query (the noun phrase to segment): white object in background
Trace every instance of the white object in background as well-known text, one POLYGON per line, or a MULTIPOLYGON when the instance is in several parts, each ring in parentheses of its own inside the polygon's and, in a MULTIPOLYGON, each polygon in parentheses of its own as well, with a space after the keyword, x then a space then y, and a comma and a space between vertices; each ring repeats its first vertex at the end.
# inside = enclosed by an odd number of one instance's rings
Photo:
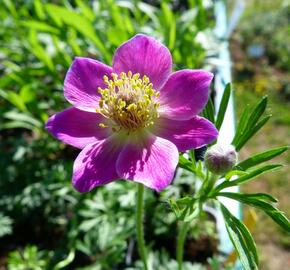
MULTIPOLYGON (((229 26, 227 24, 227 16, 225 2, 221 0, 215 2, 214 8, 216 19, 215 35, 220 39, 221 43, 219 58, 223 64, 221 65, 217 65, 217 73, 215 77, 215 88, 216 92, 215 103, 215 107, 218 108, 222 98, 225 86, 229 82, 231 82, 231 63, 227 38, 237 23, 238 19, 233 16, 241 15, 238 11, 234 12, 229 26)), ((225 114, 223 125, 221 127, 218 140, 218 144, 230 144, 235 134, 235 118, 233 97, 231 95, 227 110, 225 114)), ((226 229, 224 219, 222 214, 219 210, 217 213, 217 228, 220 240, 219 250, 225 254, 229 254, 232 252, 233 248, 226 229)), ((219 201, 227 207, 232 214, 239 218, 241 218, 240 204, 237 202, 228 198, 220 197, 219 201)), ((238 192, 238 187, 230 187, 224 191, 238 192)), ((237 1, 240 3, 244 1, 237 1)))

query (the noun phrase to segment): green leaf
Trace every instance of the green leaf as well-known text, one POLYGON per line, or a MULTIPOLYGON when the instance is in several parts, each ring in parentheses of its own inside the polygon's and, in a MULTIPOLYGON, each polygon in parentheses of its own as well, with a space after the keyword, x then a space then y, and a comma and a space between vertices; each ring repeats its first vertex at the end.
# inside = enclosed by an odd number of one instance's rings
POLYGON ((117 5, 115 1, 111 0, 107 0, 107 6, 110 13, 111 17, 112 20, 115 25, 123 25, 122 14, 121 14, 119 6, 117 5))
POLYGON ((0 96, 5 99, 7 100, 21 111, 27 111, 27 110, 26 106, 21 97, 21 96, 14 92, 9 90, 5 91, 4 91, 0 89, 0 96))
POLYGON ((224 177, 226 180, 230 180, 233 176, 237 176, 237 175, 241 176, 247 174, 247 172, 239 170, 231 170, 231 171, 227 173, 224 177))
POLYGON ((173 15, 169 30, 169 36, 168 47, 170 50, 174 50, 175 46, 176 34, 176 23, 175 18, 173 15))
POLYGON ((94 228, 99 222, 99 218, 92 218, 94 219, 89 219, 85 220, 80 224, 79 229, 80 230, 86 232, 87 232, 94 228))
POLYGON ((264 116, 261 120, 259 120, 264 113, 266 109, 267 105, 267 96, 266 96, 262 98, 262 100, 251 110, 250 114, 249 111, 248 107, 245 109, 241 117, 236 133, 232 142, 232 146, 233 144, 238 152, 254 134, 255 134, 264 126, 271 116, 271 115, 264 116))
POLYGON ((29 20, 21 22, 21 26, 22 25, 30 29, 33 29, 41 32, 45 32, 54 34, 59 35, 60 33, 59 29, 48 24, 43 22, 41 22, 34 20, 29 20))
POLYGON ((236 179, 231 181, 227 181, 227 180, 223 182, 217 186, 216 187, 213 192, 216 193, 221 190, 228 187, 235 186, 242 184, 256 177, 265 173, 274 171, 283 167, 281 164, 269 164, 271 165, 266 165, 253 170, 246 174, 241 176, 236 179))
POLYGON ((238 151, 245 145, 248 140, 252 137, 265 125, 272 115, 267 115, 269 116, 266 116, 253 127, 246 132, 241 138, 239 142, 235 145, 236 150, 238 151))
POLYGON ((156 15, 156 13, 158 10, 157 8, 151 5, 141 1, 137 1, 137 8, 134 9, 135 13, 135 17, 137 12, 141 11, 149 17, 154 23, 156 26, 158 23, 158 19, 156 15))
POLYGON ((249 117, 249 120, 247 124, 247 128, 248 130, 255 126, 258 121, 265 111, 267 106, 267 101, 268 97, 266 96, 261 99, 261 100, 252 111, 252 112, 249 117))
POLYGON ((180 155, 179 158, 179 162, 178 166, 191 172, 195 172, 193 164, 187 159, 182 155, 180 155))
POLYGON ((69 28, 68 35, 68 39, 67 41, 70 46, 72 49, 74 54, 77 55, 82 55, 82 51, 80 47, 77 42, 77 33, 75 29, 71 28, 70 30, 69 28))
POLYGON ((219 130, 223 122, 225 114, 227 108, 231 93, 231 85, 232 84, 228 83, 225 88, 222 98, 219 108, 216 121, 215 124, 217 129, 219 130))
POLYGON ((158 17, 159 19, 159 25, 162 25, 163 34, 162 34, 164 38, 164 42, 171 51, 173 51, 175 47, 176 33, 176 22, 174 14, 173 14, 171 5, 165 1, 162 1, 160 7, 160 12, 158 17))
POLYGON ((183 218, 182 220, 185 222, 190 222, 194 219, 197 218, 200 212, 200 209, 196 203, 186 208, 187 209, 187 213, 186 214, 183 218))
POLYGON ((77 0, 76 1, 77 6, 81 9, 82 14, 89 20, 92 22, 95 20, 96 16, 96 15, 93 10, 85 1, 77 0))
POLYGON ((97 35, 93 26, 90 20, 89 20, 85 17, 75 12, 64 7, 59 6, 52 4, 46 4, 45 7, 50 16, 53 17, 57 16, 58 18, 57 20, 61 19, 61 22, 66 24, 72 27, 84 36, 91 40, 97 48, 107 61, 110 61, 110 56, 104 44, 101 40, 97 35))
POLYGON ((21 122, 25 122, 39 128, 42 127, 42 123, 36 119, 29 115, 24 113, 19 113, 12 111, 8 112, 3 114, 4 118, 21 122))
POLYGON ((272 196, 268 194, 262 193, 247 194, 241 193, 223 192, 221 192, 216 195, 218 196, 222 196, 227 197, 233 199, 239 199, 239 200, 243 198, 246 200, 247 199, 253 199, 267 201, 275 203, 279 201, 278 200, 272 196))
POLYGON ((240 138, 243 134, 246 127, 246 124, 248 120, 249 114, 249 105, 247 105, 243 112, 239 121, 239 123, 237 127, 235 135, 231 144, 233 145, 237 145, 236 144, 240 138))
POLYGON ((31 85, 27 84, 23 86, 20 90, 20 94, 19 94, 24 103, 28 103, 34 101, 36 97, 36 95, 35 91, 32 91, 35 89, 32 89, 31 85))
POLYGON ((4 60, 3 62, 2 60, 2 65, 6 67, 12 71, 16 73, 20 71, 21 71, 21 69, 19 65, 8 60, 4 60))
POLYGON ((33 54, 46 66, 47 66, 50 71, 53 72, 55 71, 55 67, 53 63, 52 58, 48 55, 46 51, 43 47, 41 43, 39 42, 38 37, 36 30, 32 29, 30 29, 28 39, 29 44, 28 48, 32 54, 33 54))
POLYGON ((257 154, 237 164, 235 167, 236 168, 240 170, 246 170, 261 163, 269 160, 283 153, 290 148, 287 146, 282 146, 284 147, 280 147, 265 151, 257 154))
POLYGON ((201 161, 200 161, 197 163, 194 162, 196 161, 192 161, 192 162, 185 158, 184 156, 180 155, 179 158, 179 163, 178 165, 179 167, 184 169, 195 174, 197 176, 203 179, 204 178, 203 165, 201 161))
POLYGON ((181 198, 177 200, 176 201, 177 204, 182 206, 187 205, 191 205, 194 199, 192 198, 194 197, 187 196, 182 198, 181 198))
POLYGON ((170 199, 168 201, 169 203, 171 208, 175 214, 178 219, 180 216, 180 207, 179 209, 178 205, 174 200, 170 199))
POLYGON ((170 8, 169 7, 168 3, 167 3, 164 1, 162 1, 161 6, 162 14, 164 17, 165 21, 167 25, 170 25, 171 21, 172 17, 173 19, 173 14, 170 8))
POLYGON ((53 270, 58 270, 62 269, 67 266, 71 263, 72 263, 75 257, 75 250, 71 250, 68 255, 64 260, 58 262, 53 268, 53 270))
POLYGON ((222 192, 217 194, 217 196, 222 196, 230 198, 236 200, 240 201, 242 203, 247 204, 254 207, 262 210, 275 222, 285 230, 290 233, 290 223, 288 219, 283 212, 278 209, 272 205, 268 202, 266 201, 276 202, 277 200, 271 196, 266 194, 248 194, 236 193, 226 192, 222 192))
POLYGON ((196 163, 195 171, 196 170, 195 172, 197 176, 201 177, 203 180, 205 177, 205 175, 203 171, 204 171, 203 166, 203 162, 201 160, 197 160, 199 161, 196 163))
POLYGON ((170 205, 176 216, 179 220, 183 220, 185 222, 189 222, 191 221, 198 216, 200 212, 200 208, 198 204, 198 202, 195 198, 187 196, 187 197, 182 198, 177 200, 169 199, 168 202, 170 205))
POLYGON ((203 0, 196 0, 195 2, 198 8, 198 13, 196 19, 196 25, 197 25, 199 29, 203 29, 207 27, 208 27, 207 20, 206 22, 207 18, 206 9, 205 11, 203 0))
POLYGON ((228 232, 230 238, 239 256, 241 262, 245 270, 253 270, 258 269, 258 256, 257 252, 256 245, 249 231, 245 225, 238 219, 229 212, 226 207, 221 204, 221 208, 226 224, 226 228, 228 232))
POLYGON ((37 16, 39 19, 43 20, 45 19, 45 15, 43 5, 41 1, 42 0, 35 0, 33 1, 34 5, 35 12, 37 16))
POLYGON ((124 13, 125 14, 127 15, 123 17, 123 21, 124 25, 127 30, 129 36, 133 35, 135 33, 134 26, 133 22, 132 22, 130 14, 128 10, 125 10, 124 13))
POLYGON ((53 5, 47 4, 49 5, 44 5, 44 7, 46 11, 50 17, 56 25, 58 28, 62 28, 64 23, 63 23, 62 19, 59 15, 58 12, 55 12, 54 5, 53 5))
POLYGON ((13 1, 9 0, 3 0, 3 3, 9 11, 9 12, 14 18, 18 18, 18 14, 14 4, 13 5, 13 1))
POLYGON ((25 122, 17 121, 10 121, 0 125, 0 130, 10 129, 19 128, 23 128, 27 129, 32 130, 34 129, 34 125, 33 127, 32 125, 25 122))
POLYGON ((53 35, 51 36, 54 47, 61 59, 63 59, 63 66, 69 67, 72 61, 72 59, 70 55, 64 50, 61 47, 61 42, 59 38, 55 35, 53 35))
POLYGON ((209 120, 213 123, 215 123, 215 111, 213 103, 211 98, 209 98, 208 102, 205 108, 204 107, 203 116, 209 120))
POLYGON ((164 26, 165 34, 168 47, 171 51, 174 50, 176 37, 176 22, 175 17, 171 9, 169 4, 165 2, 162 2, 161 4, 162 16, 164 20, 165 24, 164 26))
POLYGON ((11 218, 7 216, 3 215, 0 211, 0 237, 7 235, 12 233, 12 224, 13 222, 11 218))
POLYGON ((182 200, 172 201, 174 200, 169 200, 171 207, 175 214, 178 219, 183 221, 185 222, 189 222, 191 221, 199 215, 200 211, 200 209, 197 202, 194 198, 187 197, 185 198, 180 199, 182 200))

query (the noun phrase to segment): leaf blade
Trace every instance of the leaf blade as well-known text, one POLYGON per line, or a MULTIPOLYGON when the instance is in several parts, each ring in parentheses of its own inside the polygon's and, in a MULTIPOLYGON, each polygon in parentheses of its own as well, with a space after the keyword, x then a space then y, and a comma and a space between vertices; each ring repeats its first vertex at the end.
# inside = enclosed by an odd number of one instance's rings
MULTIPOLYGON (((283 212, 266 201, 261 199, 258 199, 257 194, 248 194, 236 193, 228 192, 225 192, 217 194, 217 196, 222 196, 230 198, 259 209, 263 211, 277 224, 282 228, 287 231, 290 232, 290 223, 288 219, 283 212)), ((269 200, 271 196, 266 194, 262 194, 263 198, 264 200, 266 195, 269 200)))
POLYGON ((215 187, 214 192, 215 193, 225 188, 242 184, 249 181, 249 180, 265 173, 273 171, 283 167, 283 165, 279 164, 271 164, 263 166, 262 166, 252 171, 245 175, 243 175, 232 181, 229 181, 227 180, 215 187))
POLYGON ((224 118, 227 108, 231 93, 231 85, 232 84, 228 83, 225 88, 221 101, 218 112, 215 124, 217 129, 220 130, 221 126, 223 122, 224 118))
POLYGON ((221 204, 222 213, 225 219, 226 224, 226 228, 228 232, 230 238, 238 254, 242 264, 244 266, 245 270, 249 270, 258 269, 258 264, 259 260, 257 252, 256 245, 248 229, 240 220, 233 216, 225 206, 221 204))
POLYGON ((289 149, 289 146, 284 146, 280 147, 265 151, 252 156, 249 158, 242 161, 235 166, 237 168, 241 170, 246 170, 251 167, 252 167, 261 163, 269 160, 279 155, 280 155, 289 149))

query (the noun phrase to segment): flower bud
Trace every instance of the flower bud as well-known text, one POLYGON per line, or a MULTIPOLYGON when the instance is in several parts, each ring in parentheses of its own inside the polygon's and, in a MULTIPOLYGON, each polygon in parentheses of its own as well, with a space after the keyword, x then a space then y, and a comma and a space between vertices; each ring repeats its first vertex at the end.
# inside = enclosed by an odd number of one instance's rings
POLYGON ((216 144, 214 145, 208 149, 205 155, 205 164, 209 171, 215 174, 220 175, 221 175, 231 170, 235 165, 237 161, 237 153, 232 145, 220 145, 216 144))

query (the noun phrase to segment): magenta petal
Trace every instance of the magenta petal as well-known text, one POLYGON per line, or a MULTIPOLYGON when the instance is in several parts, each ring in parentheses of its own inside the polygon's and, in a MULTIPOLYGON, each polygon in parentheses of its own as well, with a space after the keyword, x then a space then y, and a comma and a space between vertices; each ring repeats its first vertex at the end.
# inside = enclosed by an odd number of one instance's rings
POLYGON ((171 55, 168 49, 163 45, 159 42, 153 38, 145 35, 138 34, 122 45, 116 50, 113 60, 113 68, 114 72, 118 73, 131 71, 134 73, 140 73, 141 76, 145 75, 149 77, 150 81, 152 82, 155 89, 160 89, 170 75, 172 68, 172 60, 171 55))
POLYGON ((116 161, 121 150, 121 146, 116 144, 109 138, 102 141, 86 146, 81 152, 76 159, 74 163, 73 170, 73 180, 72 178, 73 185, 77 191, 82 192, 87 192, 91 190, 97 186, 103 185, 111 182, 119 178, 116 172, 116 161))
POLYGON ((211 81, 213 77, 213 74, 209 72, 201 70, 182 70, 174 73, 170 76, 168 80, 164 86, 160 91, 160 100, 161 104, 160 111, 166 117, 171 119, 180 120, 186 120, 190 119, 201 111, 207 103, 209 95, 209 88, 211 81))
POLYGON ((112 68, 102 63, 92 59, 86 58, 76 57, 66 75, 64 83, 64 94, 67 100, 73 105, 78 108, 82 110, 89 111, 95 111, 98 106, 99 98, 98 87, 104 88, 105 86, 103 79, 104 75, 110 76, 112 72, 112 68))
POLYGON ((169 185, 173 179, 179 156, 178 151, 175 145, 169 141, 150 134, 144 141, 137 145, 132 143, 126 145, 120 154, 117 163, 117 170, 119 177, 141 183, 150 188, 160 191, 169 185))
POLYGON ((195 148, 199 148, 212 142, 216 139, 218 135, 218 131, 212 123, 206 119, 198 116, 196 116, 189 120, 184 121, 180 121, 169 119, 163 118, 159 118, 155 125, 155 134, 172 142, 176 145, 179 151, 184 151, 195 148))
POLYGON ((54 115, 49 118, 46 124, 46 129, 55 137, 65 143, 81 149, 87 145, 97 141, 97 140, 101 140, 108 136, 108 129, 101 128, 98 124, 105 120, 100 114, 82 111, 75 108, 70 108, 54 115))

